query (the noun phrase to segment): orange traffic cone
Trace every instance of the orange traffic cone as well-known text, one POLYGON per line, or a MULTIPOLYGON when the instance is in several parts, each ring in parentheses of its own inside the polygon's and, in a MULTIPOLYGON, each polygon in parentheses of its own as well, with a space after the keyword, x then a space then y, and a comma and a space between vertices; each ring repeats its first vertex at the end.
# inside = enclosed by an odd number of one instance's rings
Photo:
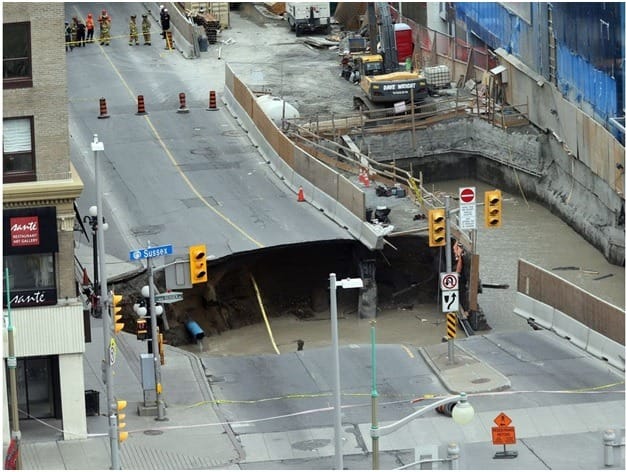
POLYGON ((138 110, 136 114, 137 115, 146 115, 147 113, 145 109, 144 95, 139 95, 137 96, 138 110))
POLYGON ((359 172, 359 176, 358 178, 359 182, 364 183, 364 169, 362 168, 360 168, 359 172))
POLYGON ((177 111, 179 113, 185 113, 189 112, 189 110, 186 105, 186 98, 185 93, 181 92, 180 94, 179 92, 179 101, 180 105, 177 111))
POLYGON ((98 119, 110 118, 109 117, 107 109, 106 100, 105 98, 101 98, 99 99, 100 113, 98 119))
POLYGON ((300 185, 298 192, 297 202, 304 202, 305 200, 303 189, 300 185))
POLYGON ((209 111, 213 111, 217 110, 216 95, 215 91, 211 90, 209 96, 209 107, 206 109, 209 111))
POLYGON ((363 178, 363 183, 368 189, 370 186, 370 180, 367 171, 364 171, 363 178))

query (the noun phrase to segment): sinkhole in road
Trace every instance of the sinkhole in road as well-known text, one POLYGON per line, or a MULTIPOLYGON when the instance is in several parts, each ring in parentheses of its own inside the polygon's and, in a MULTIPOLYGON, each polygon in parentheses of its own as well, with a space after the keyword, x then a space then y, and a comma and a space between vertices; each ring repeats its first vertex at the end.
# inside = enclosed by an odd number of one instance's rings
MULTIPOLYGON (((185 300, 165 306, 169 329, 164 334, 167 343, 173 345, 195 344, 189 337, 185 324, 190 318, 196 322, 208 337, 256 323, 263 323, 263 316, 258 299, 259 295, 268 318, 291 316, 303 320, 328 317, 329 303, 329 274, 335 272, 337 279, 361 277, 359 262, 366 260, 374 261, 377 297, 378 317, 386 310, 412 306, 417 303, 432 303, 436 301, 438 280, 437 275, 438 253, 429 248, 425 239, 417 236, 405 236, 391 240, 393 246, 387 245, 381 251, 370 251, 356 241, 331 241, 265 249, 235 256, 209 265, 209 282, 183 291, 185 300), (258 287, 258 297, 253 283, 258 287)), ((359 290, 337 290, 337 301, 339 310, 355 312, 358 308, 359 290)), ((160 291, 165 291, 164 279, 157 277, 156 281, 160 291)))

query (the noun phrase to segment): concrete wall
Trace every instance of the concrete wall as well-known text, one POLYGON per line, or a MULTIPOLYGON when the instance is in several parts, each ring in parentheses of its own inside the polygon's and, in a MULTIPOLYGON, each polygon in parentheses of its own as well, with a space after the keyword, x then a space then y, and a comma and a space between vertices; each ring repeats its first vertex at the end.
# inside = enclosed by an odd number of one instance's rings
POLYGON ((271 169, 295 192, 302 186, 307 201, 320 210, 339 225, 344 227, 357 239, 370 249, 383 249, 383 237, 390 229, 371 224, 365 221, 365 197, 364 192, 349 180, 292 142, 265 113, 258 104, 254 95, 234 74, 230 68, 226 66, 224 101, 235 117, 241 121, 241 126, 249 135, 252 142, 267 159, 271 169))
POLYGON ((365 136, 364 140, 359 136, 354 138, 360 149, 370 149, 370 157, 380 161, 396 160, 397 165, 408 170, 412 164, 414 172, 423 171, 426 182, 460 178, 469 176, 517 194, 521 185, 526 196, 546 206, 603 253, 607 260, 618 265, 624 265, 624 226, 617 222, 623 207, 623 198, 617 187, 597 175, 581 160, 575 159, 553 134, 542 132, 531 126, 505 129, 492 126, 482 119, 469 116, 450 120, 416 131, 416 150, 412 149, 410 132, 365 136))

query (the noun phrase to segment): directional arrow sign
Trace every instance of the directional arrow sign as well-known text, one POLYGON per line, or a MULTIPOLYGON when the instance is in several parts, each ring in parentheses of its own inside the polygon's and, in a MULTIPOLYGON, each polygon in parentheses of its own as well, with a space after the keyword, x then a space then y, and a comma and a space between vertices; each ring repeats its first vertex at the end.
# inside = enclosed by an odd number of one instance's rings
POLYGON ((155 302, 162 303, 172 303, 184 300, 183 299, 183 292, 167 292, 165 293, 157 294, 154 296, 155 302))
POLYGON ((459 307, 459 297, 458 290, 450 290, 441 292, 442 296, 442 313, 454 312, 458 311, 459 307))

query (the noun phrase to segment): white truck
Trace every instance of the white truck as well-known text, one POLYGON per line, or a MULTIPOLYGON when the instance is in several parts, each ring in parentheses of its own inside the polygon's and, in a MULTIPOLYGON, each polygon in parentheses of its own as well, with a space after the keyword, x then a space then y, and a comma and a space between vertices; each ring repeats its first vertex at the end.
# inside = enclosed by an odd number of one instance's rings
POLYGON ((300 36, 305 32, 320 32, 324 34, 329 34, 331 26, 330 3, 328 2, 309 3, 293 2, 286 2, 285 8, 285 14, 291 30, 296 32, 296 36, 300 36))

